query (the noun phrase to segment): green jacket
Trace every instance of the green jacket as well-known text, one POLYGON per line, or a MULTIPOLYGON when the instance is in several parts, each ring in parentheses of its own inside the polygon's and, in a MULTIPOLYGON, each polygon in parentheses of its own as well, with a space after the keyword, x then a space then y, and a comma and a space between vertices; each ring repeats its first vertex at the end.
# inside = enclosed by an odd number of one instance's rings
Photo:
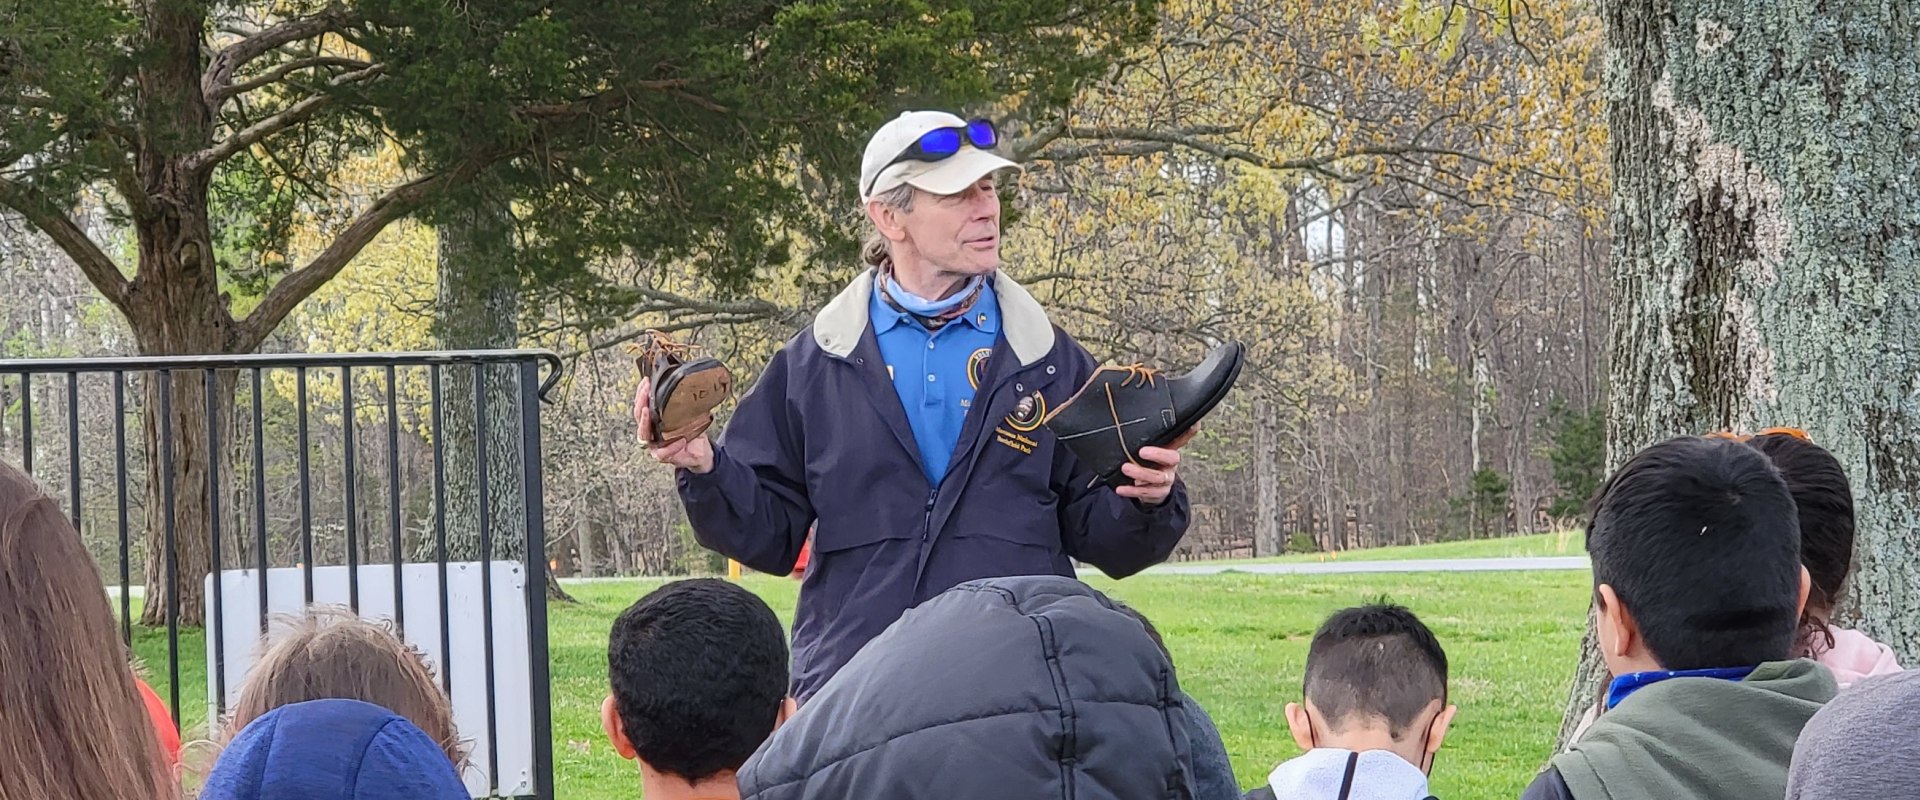
POLYGON ((1576 800, 1747 800, 1785 797, 1787 771, 1797 738, 1809 718, 1838 691, 1831 672, 1810 659, 1764 663, 1741 682, 1707 678, 1675 678, 1643 687, 1600 717, 1577 744, 1551 761, 1576 800))

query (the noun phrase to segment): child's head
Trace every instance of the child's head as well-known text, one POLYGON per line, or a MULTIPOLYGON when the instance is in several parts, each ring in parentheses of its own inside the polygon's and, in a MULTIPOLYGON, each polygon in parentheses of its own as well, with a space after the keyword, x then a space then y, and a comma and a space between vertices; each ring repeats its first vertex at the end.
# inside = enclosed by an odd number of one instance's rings
POLYGON ((1140 624, 1150 639, 1171 664, 1171 654, 1162 636, 1152 622, 1144 614, 1133 607, 1119 600, 1110 598, 1113 607, 1140 624))
POLYGON ((1599 643, 1610 671, 1617 676, 1652 670, 1684 670, 1749 666, 1789 657, 1807 587, 1805 570, 1800 566, 1800 538, 1795 506, 1783 480, 1765 456, 1752 448, 1730 439, 1682 437, 1643 449, 1609 479, 1597 497, 1587 538, 1596 588, 1599 643))
POLYGON ((1812 580, 1802 620, 1802 637, 1795 652, 1808 653, 1833 646, 1826 621, 1844 591, 1846 581, 1852 569, 1855 535, 1854 503, 1849 480, 1841 464, 1830 452, 1800 435, 1780 432, 1757 435, 1746 442, 1767 455, 1782 477, 1796 506, 1801 540, 1801 561, 1812 580))
POLYGON ((240 730, 219 758, 199 794, 200 800, 464 800, 470 795, 437 742, 410 721, 386 708, 353 699, 323 699, 288 704, 269 711, 240 730))
POLYGON ((609 675, 612 692, 603 705, 603 724, 616 750, 625 758, 639 760, 651 777, 697 785, 711 781, 732 781, 737 770, 794 709, 788 695, 789 663, 784 629, 773 611, 758 596, 725 580, 695 579, 666 584, 640 599, 618 617, 609 636, 609 675))
POLYGON ((1395 605, 1377 604, 1346 609, 1334 614, 1315 633, 1307 658, 1303 704, 1289 704, 1285 710, 1295 741, 1303 749, 1329 747, 1358 751, 1388 749, 1422 769, 1431 769, 1432 756, 1439 749, 1457 709, 1447 704, 1447 658, 1433 633, 1408 609, 1395 605))
POLYGON ((385 708, 411 721, 439 745, 456 768, 463 767, 467 756, 455 726, 450 701, 437 683, 423 656, 400 639, 384 624, 364 619, 344 607, 316 605, 301 616, 281 621, 284 627, 273 637, 248 676, 227 722, 227 736, 232 737, 258 718, 281 706, 321 699, 357 700, 385 708))
POLYGON ((22 472, 0 462, 0 727, 8 743, 0 748, 0 798, 34 798, 38 800, 92 800, 96 798, 171 798, 177 794, 163 748, 146 713, 95 564, 57 503, 22 472))

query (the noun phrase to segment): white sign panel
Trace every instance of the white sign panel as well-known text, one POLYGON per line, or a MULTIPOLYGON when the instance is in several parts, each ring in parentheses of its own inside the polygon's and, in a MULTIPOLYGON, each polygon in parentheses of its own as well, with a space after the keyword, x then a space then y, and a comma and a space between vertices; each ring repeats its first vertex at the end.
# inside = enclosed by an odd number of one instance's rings
MULTIPOLYGON (((441 650, 441 590, 438 564, 403 564, 404 639, 426 657, 436 676, 450 677, 455 721, 460 735, 469 745, 469 763, 462 777, 473 798, 489 797, 488 695, 481 562, 448 563, 445 589, 451 658, 441 650)), ((520 563, 494 561, 490 568, 493 641, 493 692, 491 697, 497 743, 499 797, 531 796, 534 791, 530 668, 524 568, 520 563)), ((223 607, 217 632, 223 636, 226 706, 232 706, 262 647, 259 570, 228 570, 219 574, 223 607)), ((359 614, 370 619, 396 620, 392 564, 358 566, 359 614)), ((266 571, 267 615, 299 615, 305 607, 305 569, 277 568, 266 571)), ((329 566, 313 568, 313 602, 349 606, 348 567, 329 566)), ((208 665, 215 664, 216 630, 208 630, 208 665)), ((207 577, 207 619, 214 620, 212 576, 207 577)), ((218 674, 210 667, 208 694, 211 715, 218 674)))

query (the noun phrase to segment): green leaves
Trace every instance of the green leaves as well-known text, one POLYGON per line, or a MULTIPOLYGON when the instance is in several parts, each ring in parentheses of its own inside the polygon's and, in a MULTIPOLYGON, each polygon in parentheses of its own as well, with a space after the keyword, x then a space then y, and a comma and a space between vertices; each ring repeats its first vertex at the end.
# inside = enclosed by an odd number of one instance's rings
POLYGON ((175 2, 130 7, 106 0, 18 3, 0 16, 0 164, 55 205, 70 205, 84 187, 112 184, 140 227, 156 205, 154 174, 185 175, 160 205, 207 221, 226 285, 263 296, 289 271, 289 228, 309 219, 340 230, 389 191, 423 177, 445 175, 415 212, 428 221, 479 202, 512 203, 522 247, 515 268, 524 284, 565 298, 592 316, 617 316, 632 297, 593 268, 612 259, 690 265, 723 294, 743 294, 756 276, 790 261, 802 242, 813 260, 851 263, 852 243, 844 227, 864 139, 880 123, 906 107, 1016 106, 1030 119, 1052 115, 1123 49, 1146 39, 1153 0, 1043 0, 1021 4, 982 0, 674 0, 623 4, 598 0, 175 2), (390 146, 402 170, 372 184, 354 170, 390 146))
POLYGON ((45 194, 69 200, 84 184, 103 175, 123 155, 119 148, 132 124, 123 93, 129 90, 132 55, 127 46, 135 26, 120 4, 91 0, 54 3, 16 2, 0 15, 0 171, 21 176, 45 194))
POLYGON ((1052 0, 1036 4, 862 0, 774 3, 757 0, 706 0, 637 4, 574 0, 464 8, 415 0, 373 0, 356 6, 381 22, 358 40, 391 74, 366 89, 372 113, 403 140, 415 169, 442 170, 478 154, 494 154, 489 178, 495 190, 514 199, 528 245, 522 266, 530 285, 581 280, 587 263, 616 256, 648 261, 686 260, 728 294, 742 293, 756 274, 790 259, 792 236, 826 244, 818 259, 849 259, 852 251, 837 215, 814 208, 822 199, 851 206, 864 137, 885 120, 907 107, 977 108, 1017 93, 1058 107, 1111 58, 1119 45, 1144 36, 1148 7, 1136 2, 1052 0), (795 174, 802 167, 818 179, 803 195, 795 174))
POLYGON ((1569 408, 1564 401, 1556 399, 1549 407, 1549 417, 1543 423, 1552 437, 1552 443, 1543 450, 1551 464, 1557 491, 1548 513, 1557 518, 1568 519, 1583 515, 1587 504, 1596 494, 1604 476, 1606 449, 1606 425, 1604 408, 1599 406, 1582 410, 1569 408))

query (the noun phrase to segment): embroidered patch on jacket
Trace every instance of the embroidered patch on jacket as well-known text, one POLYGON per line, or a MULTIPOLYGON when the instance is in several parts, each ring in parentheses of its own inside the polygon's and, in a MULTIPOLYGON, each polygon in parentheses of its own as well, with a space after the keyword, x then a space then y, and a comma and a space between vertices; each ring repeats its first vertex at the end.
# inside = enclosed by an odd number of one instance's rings
POLYGON ((1022 434, 1010 431, 1003 427, 996 426, 995 433, 995 439, 998 444, 1006 446, 1026 455, 1030 455, 1038 445, 1037 441, 1022 434))
POLYGON ((1044 396, 1037 390, 1031 394, 1020 399, 1012 411, 1006 418, 1007 425, 1017 431, 1024 433, 1037 430, 1047 415, 1046 402, 1044 396))
POLYGON ((980 348, 973 352, 969 357, 967 364, 967 376, 971 388, 977 391, 985 379, 987 363, 992 353, 992 348, 980 348))

